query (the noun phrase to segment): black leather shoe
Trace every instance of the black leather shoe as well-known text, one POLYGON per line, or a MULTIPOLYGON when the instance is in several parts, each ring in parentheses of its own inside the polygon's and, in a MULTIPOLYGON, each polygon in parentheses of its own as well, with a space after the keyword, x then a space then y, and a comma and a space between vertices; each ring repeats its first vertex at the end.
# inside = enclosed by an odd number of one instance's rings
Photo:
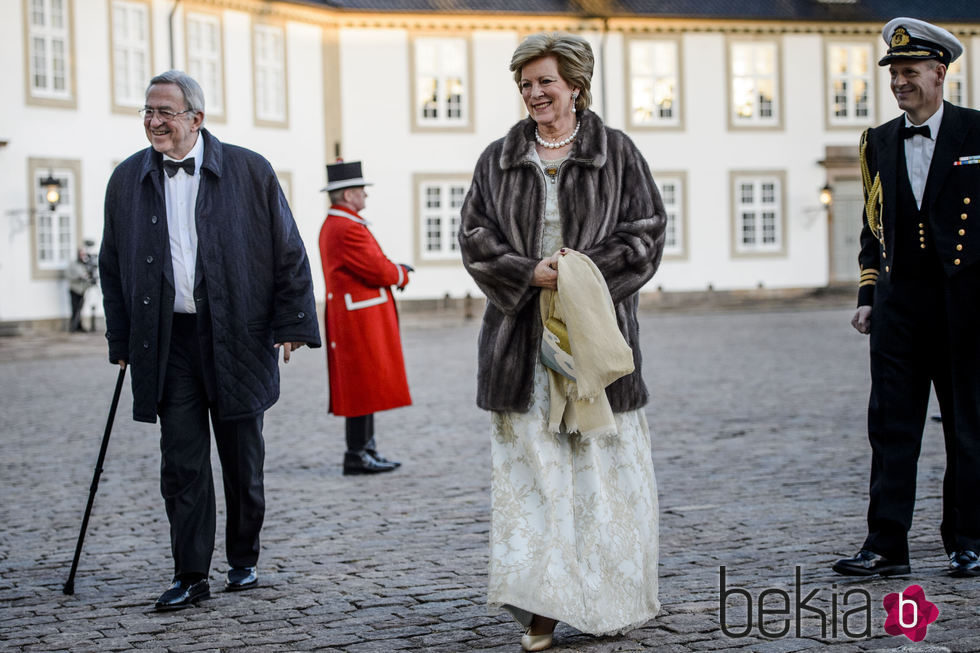
POLYGON ((163 593, 155 603, 155 609, 159 611, 177 610, 188 607, 200 600, 210 598, 209 581, 205 578, 192 583, 181 579, 176 579, 167 591, 163 593))
POLYGON ((232 567, 227 573, 226 591, 239 591, 251 589, 257 586, 257 573, 255 567, 232 567))
POLYGON ((832 567, 835 572, 847 576, 872 576, 876 575, 885 576, 905 575, 910 573, 910 565, 906 563, 897 563, 866 549, 862 549, 852 558, 838 560, 832 567))
POLYGON ((964 577, 975 577, 980 576, 980 557, 977 552, 970 550, 963 550, 952 553, 950 557, 950 575, 957 578, 964 577))
POLYGON ((402 463, 397 461, 388 460, 373 449, 365 449, 365 451, 377 461, 384 464, 388 464, 392 465, 396 468, 400 467, 402 463))
POLYGON ((345 453, 343 469, 343 475, 371 474, 389 472, 395 469, 395 465, 378 461, 366 451, 356 452, 349 451, 345 453))

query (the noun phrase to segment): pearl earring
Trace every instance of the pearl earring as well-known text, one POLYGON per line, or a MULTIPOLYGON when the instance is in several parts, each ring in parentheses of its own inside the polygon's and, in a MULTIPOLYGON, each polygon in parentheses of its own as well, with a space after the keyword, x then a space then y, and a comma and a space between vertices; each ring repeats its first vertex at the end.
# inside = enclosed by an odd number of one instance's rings
POLYGON ((571 113, 574 115, 576 112, 575 102, 576 102, 578 95, 577 91, 576 92, 572 94, 571 98, 572 102, 571 107, 571 113))

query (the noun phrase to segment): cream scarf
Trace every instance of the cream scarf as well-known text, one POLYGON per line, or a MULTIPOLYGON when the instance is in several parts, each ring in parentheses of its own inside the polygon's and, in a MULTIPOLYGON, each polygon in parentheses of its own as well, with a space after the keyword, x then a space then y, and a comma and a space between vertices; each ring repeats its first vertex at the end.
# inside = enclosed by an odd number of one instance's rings
MULTIPOLYGON (((565 324, 574 367, 575 382, 547 367, 550 383, 550 404, 549 429, 554 433, 559 433, 563 421, 568 433, 578 432, 587 437, 617 434, 616 423, 605 392, 606 385, 634 371, 632 351, 619 330, 614 307, 604 279, 595 264, 584 254, 565 248, 565 254, 558 258, 558 291, 543 289, 540 294, 540 310, 543 323, 547 324, 549 317, 556 317, 565 324)), ((545 337, 550 332, 545 325, 545 337)))

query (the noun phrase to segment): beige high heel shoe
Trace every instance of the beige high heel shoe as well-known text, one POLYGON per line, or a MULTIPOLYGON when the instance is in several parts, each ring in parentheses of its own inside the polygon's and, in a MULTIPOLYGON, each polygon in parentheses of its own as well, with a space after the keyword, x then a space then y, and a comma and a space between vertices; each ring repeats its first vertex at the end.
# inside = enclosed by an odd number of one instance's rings
POLYGON ((525 632, 521 639, 521 645, 524 651, 542 651, 551 648, 553 644, 553 632, 539 635, 532 635, 529 627, 525 632))

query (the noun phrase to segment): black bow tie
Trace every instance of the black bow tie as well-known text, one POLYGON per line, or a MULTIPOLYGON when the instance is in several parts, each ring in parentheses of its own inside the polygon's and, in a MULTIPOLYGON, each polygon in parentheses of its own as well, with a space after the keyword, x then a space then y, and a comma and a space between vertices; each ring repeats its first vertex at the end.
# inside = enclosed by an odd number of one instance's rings
POLYGON ((193 156, 182 161, 163 160, 164 168, 168 177, 173 177, 182 168, 188 176, 193 176, 195 172, 195 162, 193 156))
POLYGON ((907 139, 917 134, 921 135, 927 138, 931 138, 931 132, 928 125, 912 126, 914 127, 903 126, 900 130, 900 134, 903 139, 907 139))

